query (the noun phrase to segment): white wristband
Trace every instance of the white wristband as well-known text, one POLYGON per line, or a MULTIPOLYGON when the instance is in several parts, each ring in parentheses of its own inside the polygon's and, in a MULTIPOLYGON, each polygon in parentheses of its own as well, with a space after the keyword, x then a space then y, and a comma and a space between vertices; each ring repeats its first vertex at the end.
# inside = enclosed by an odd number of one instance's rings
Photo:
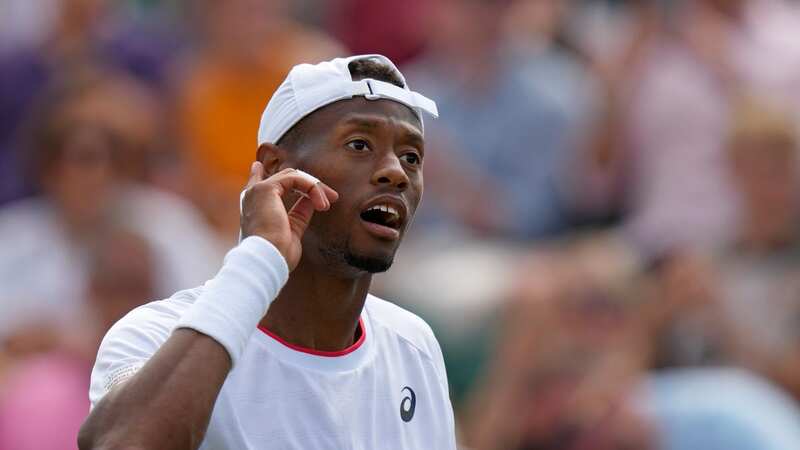
POLYGON ((203 291, 199 297, 180 319, 176 328, 190 328, 207 335, 219 342, 228 351, 234 367, 242 354, 249 339, 266 313, 269 306, 288 279, 289 269, 284 258, 273 244, 261 237, 251 236, 243 240, 226 255, 223 266, 215 277, 205 283, 203 291))

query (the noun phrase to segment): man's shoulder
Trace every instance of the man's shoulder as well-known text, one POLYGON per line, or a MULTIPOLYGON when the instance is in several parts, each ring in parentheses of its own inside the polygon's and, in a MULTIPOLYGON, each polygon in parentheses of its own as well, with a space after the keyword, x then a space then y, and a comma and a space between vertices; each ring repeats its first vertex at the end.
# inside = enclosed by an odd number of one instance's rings
POLYGON ((372 324, 383 331, 397 336, 415 347, 422 352, 433 358, 438 352, 438 343, 430 326, 421 318, 415 314, 391 302, 382 299, 370 294, 367 299, 365 306, 367 313, 372 324))
POLYGON ((191 289, 179 291, 170 297, 165 299, 148 302, 135 308, 129 312, 114 325, 109 332, 110 334, 120 328, 134 327, 134 328, 155 326, 160 328, 171 329, 186 310, 198 297, 202 291, 203 287, 202 286, 191 289))

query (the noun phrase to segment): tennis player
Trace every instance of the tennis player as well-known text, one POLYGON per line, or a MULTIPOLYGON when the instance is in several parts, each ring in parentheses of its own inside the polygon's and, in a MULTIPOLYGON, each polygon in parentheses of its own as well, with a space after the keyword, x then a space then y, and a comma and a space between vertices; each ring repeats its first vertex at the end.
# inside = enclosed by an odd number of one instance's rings
POLYGON ((327 449, 455 449, 454 422, 441 350, 429 326, 417 316, 368 293, 372 274, 387 270, 419 204, 423 189, 423 114, 437 115, 435 103, 408 88, 403 76, 389 59, 380 55, 365 55, 294 67, 264 110, 258 135, 258 151, 242 201, 241 242, 227 254, 220 272, 203 286, 136 308, 111 328, 101 344, 91 378, 90 397, 92 409, 79 434, 80 449, 327 449))

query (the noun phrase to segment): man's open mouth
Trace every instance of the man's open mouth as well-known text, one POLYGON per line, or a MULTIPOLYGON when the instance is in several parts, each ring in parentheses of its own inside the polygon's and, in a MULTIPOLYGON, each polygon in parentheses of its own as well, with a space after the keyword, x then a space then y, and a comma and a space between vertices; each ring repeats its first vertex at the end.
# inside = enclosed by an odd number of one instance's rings
POLYGON ((387 204, 380 204, 369 207, 360 214, 361 219, 367 222, 391 228, 395 230, 399 230, 402 224, 402 219, 400 214, 397 209, 387 204))

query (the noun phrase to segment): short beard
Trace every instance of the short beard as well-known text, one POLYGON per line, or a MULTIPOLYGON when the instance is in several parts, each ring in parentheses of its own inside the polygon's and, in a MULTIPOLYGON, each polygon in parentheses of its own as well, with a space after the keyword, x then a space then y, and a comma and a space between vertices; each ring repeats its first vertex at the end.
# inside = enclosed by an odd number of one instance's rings
POLYGON ((391 266, 393 262, 393 258, 384 259, 357 255, 347 250, 344 255, 344 261, 352 267, 372 274, 386 272, 391 266))
POLYGON ((343 263, 347 265, 350 269, 355 269, 359 272, 366 272, 372 274, 386 272, 391 266, 393 262, 393 257, 385 258, 372 257, 355 254, 350 248, 349 238, 348 240, 336 244, 322 250, 322 255, 328 265, 336 267, 343 263))

